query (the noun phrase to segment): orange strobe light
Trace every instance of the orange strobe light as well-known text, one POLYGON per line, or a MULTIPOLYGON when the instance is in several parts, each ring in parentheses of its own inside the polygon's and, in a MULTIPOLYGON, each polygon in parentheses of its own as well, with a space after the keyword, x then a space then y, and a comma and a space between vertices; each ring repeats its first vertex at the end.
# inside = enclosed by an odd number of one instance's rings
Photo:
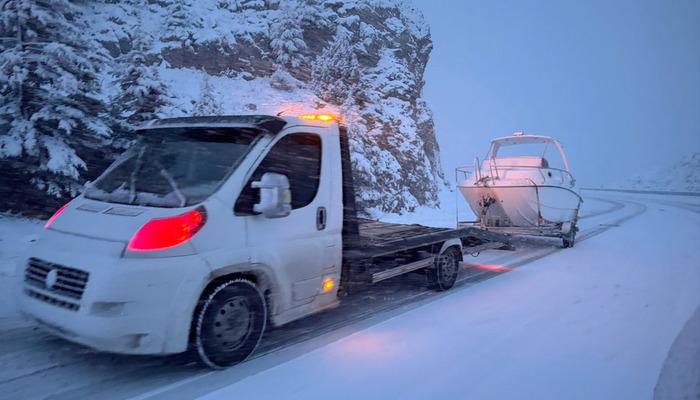
POLYGON ((299 115, 298 118, 310 120, 315 120, 324 122, 328 122, 337 120, 338 119, 334 116, 329 114, 306 114, 302 115, 299 115))

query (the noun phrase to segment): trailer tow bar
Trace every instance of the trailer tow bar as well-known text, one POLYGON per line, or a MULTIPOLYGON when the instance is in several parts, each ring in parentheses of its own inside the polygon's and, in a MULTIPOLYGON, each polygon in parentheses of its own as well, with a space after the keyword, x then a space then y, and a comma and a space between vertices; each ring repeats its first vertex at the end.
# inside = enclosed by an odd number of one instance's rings
POLYGON ((462 254, 465 256, 467 255, 471 255, 475 257, 479 255, 480 252, 491 249, 508 250, 512 251, 516 249, 512 245, 508 243, 498 242, 487 242, 479 245, 468 247, 463 248, 462 254))

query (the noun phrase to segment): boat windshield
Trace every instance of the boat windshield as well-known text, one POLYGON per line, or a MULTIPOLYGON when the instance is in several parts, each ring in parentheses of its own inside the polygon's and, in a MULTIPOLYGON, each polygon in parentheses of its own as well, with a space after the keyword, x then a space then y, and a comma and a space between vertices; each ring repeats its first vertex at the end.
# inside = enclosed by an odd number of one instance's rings
POLYGON ((565 163, 559 150, 553 142, 529 142, 517 143, 510 142, 508 143, 496 143, 487 156, 487 158, 492 158, 513 160, 514 165, 523 165, 516 161, 520 159, 542 159, 541 165, 546 168, 553 168, 566 170, 565 163))
POLYGON ((179 127, 175 128, 161 128, 139 131, 140 138, 91 185, 85 191, 85 198, 115 203, 162 207, 183 207, 198 204, 214 193, 223 182, 237 166, 256 138, 261 135, 260 131, 250 128, 204 128, 179 127))

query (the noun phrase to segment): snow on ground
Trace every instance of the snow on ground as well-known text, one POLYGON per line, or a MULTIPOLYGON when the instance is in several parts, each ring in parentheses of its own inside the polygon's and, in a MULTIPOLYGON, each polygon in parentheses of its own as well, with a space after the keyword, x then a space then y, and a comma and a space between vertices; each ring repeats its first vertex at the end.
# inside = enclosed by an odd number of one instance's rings
POLYGON ((658 383, 655 388, 655 400, 696 399, 700 397, 700 308, 698 308, 674 342, 671 348, 666 362, 661 372, 658 383))
POLYGON ((460 290, 233 384, 208 395, 204 399, 245 398, 349 398, 382 399, 467 398, 490 399, 522 398, 553 399, 650 399, 673 341, 700 304, 700 255, 696 248, 700 240, 700 217, 697 212, 651 204, 644 214, 566 251, 562 251, 465 290, 460 290))
POLYGON ((20 254, 37 238, 43 227, 43 223, 39 221, 9 216, 0 214, 0 305, 0 327, 5 328, 23 323, 18 317, 15 299, 14 283, 16 262, 20 254))

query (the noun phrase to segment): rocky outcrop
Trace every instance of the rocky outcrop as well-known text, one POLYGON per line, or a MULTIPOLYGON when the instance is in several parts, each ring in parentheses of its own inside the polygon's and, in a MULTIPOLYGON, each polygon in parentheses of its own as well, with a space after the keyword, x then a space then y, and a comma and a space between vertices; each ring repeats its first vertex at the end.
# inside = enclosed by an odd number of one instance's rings
POLYGON ((146 2, 131 0, 103 0, 81 3, 76 17, 85 28, 82 40, 97 46, 105 55, 100 69, 103 99, 110 104, 120 97, 120 86, 115 84, 128 68, 136 37, 146 53, 143 58, 168 90, 168 106, 159 110, 159 116, 186 115, 213 109, 229 114, 246 113, 299 113, 317 110, 341 114, 350 134, 353 166, 358 186, 358 204, 370 214, 377 212, 408 212, 421 205, 438 206, 438 191, 445 184, 430 109, 422 98, 423 75, 432 47, 429 29, 421 14, 410 5, 400 0, 151 0, 146 2))

